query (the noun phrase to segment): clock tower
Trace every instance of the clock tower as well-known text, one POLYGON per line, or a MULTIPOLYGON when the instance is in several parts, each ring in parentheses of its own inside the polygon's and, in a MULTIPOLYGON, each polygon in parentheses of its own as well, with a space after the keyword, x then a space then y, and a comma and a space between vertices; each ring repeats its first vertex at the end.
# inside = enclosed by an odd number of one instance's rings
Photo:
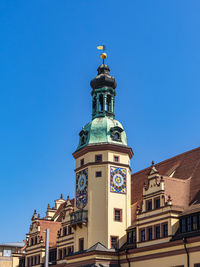
POLYGON ((77 149, 73 154, 76 161, 75 178, 75 207, 74 211, 71 215, 71 222, 74 229, 75 237, 75 252, 87 249, 99 242, 109 249, 119 247, 126 242, 126 230, 131 224, 131 179, 130 160, 133 155, 132 149, 127 144, 127 140, 125 131, 121 123, 115 119, 115 109, 116 83, 115 78, 111 76, 109 66, 103 63, 97 69, 98 73, 96 77, 92 80, 90 84, 92 88, 92 121, 85 125, 79 133, 79 143, 77 149))

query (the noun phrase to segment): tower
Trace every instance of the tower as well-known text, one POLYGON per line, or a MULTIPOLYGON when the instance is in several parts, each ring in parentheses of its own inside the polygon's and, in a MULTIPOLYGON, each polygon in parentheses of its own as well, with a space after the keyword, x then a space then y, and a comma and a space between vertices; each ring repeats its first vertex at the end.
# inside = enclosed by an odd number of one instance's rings
POLYGON ((115 109, 116 83, 115 78, 110 75, 110 69, 104 62, 97 69, 98 73, 96 77, 92 80, 90 84, 92 88, 92 121, 85 125, 79 133, 79 143, 77 149, 73 154, 76 160, 75 179, 75 210, 71 215, 71 222, 74 228, 75 236, 75 251, 87 249, 99 242, 108 248, 115 248, 122 245, 125 242, 126 230, 131 224, 131 179, 130 160, 133 155, 132 149, 127 144, 127 140, 125 131, 121 123, 115 119, 115 109))

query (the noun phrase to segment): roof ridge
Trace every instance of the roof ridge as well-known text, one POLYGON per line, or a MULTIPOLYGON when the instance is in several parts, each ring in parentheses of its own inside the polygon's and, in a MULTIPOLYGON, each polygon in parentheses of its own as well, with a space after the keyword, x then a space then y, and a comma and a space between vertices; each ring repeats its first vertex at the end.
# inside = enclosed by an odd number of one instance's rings
MULTIPOLYGON (((188 154, 195 151, 196 150, 200 150, 200 147, 198 147, 191 150, 187 151, 186 151, 182 153, 172 157, 168 159, 167 159, 155 164, 155 166, 159 166, 173 159, 175 159, 179 157, 185 155, 183 154, 188 154)), ((131 174, 134 175, 149 169, 151 166, 150 166, 148 167, 147 167, 137 172, 131 174)))

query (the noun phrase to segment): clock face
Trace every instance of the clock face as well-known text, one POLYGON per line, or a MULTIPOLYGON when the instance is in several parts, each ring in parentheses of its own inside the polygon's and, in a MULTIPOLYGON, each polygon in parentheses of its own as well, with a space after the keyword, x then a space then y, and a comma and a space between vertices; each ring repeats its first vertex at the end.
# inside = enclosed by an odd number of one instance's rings
POLYGON ((126 169, 122 168, 115 167, 111 167, 110 174, 110 191, 112 192, 126 194, 126 169))
POLYGON ((86 185, 87 179, 85 174, 81 174, 79 177, 78 182, 78 189, 81 191, 84 189, 86 185))
POLYGON ((84 208, 86 206, 88 197, 88 169, 86 169, 81 171, 76 174, 76 207, 80 209, 84 208))

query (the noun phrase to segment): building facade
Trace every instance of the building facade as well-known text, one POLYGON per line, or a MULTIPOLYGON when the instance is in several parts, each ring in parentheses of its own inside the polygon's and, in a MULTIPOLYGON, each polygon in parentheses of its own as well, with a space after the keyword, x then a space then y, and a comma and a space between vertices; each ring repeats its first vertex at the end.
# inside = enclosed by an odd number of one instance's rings
POLYGON ((17 242, 15 243, 6 243, 0 244, 0 267, 15 267, 19 266, 19 264, 21 265, 20 259, 24 259, 23 255, 25 247, 25 243, 23 242, 17 242))
POLYGON ((120 122, 115 119, 115 111, 116 83, 115 78, 111 76, 109 67, 105 64, 100 64, 97 75, 91 82, 92 92, 92 120, 82 128, 79 134, 79 140, 77 149, 73 154, 75 161, 75 194, 74 199, 63 199, 62 195, 56 200, 54 208, 48 205, 45 217, 41 218, 39 214, 35 211, 33 215, 29 231, 26 238, 27 242, 26 253, 21 259, 20 267, 38 266, 44 266, 45 254, 45 238, 44 233, 45 229, 50 229, 50 238, 49 265, 58 267, 89 266, 121 266, 148 267, 152 266, 173 267, 191 266, 200 267, 200 148, 189 151, 154 165, 153 161, 151 166, 139 172, 131 174, 130 162, 133 156, 133 150, 128 146, 125 130, 120 122))

